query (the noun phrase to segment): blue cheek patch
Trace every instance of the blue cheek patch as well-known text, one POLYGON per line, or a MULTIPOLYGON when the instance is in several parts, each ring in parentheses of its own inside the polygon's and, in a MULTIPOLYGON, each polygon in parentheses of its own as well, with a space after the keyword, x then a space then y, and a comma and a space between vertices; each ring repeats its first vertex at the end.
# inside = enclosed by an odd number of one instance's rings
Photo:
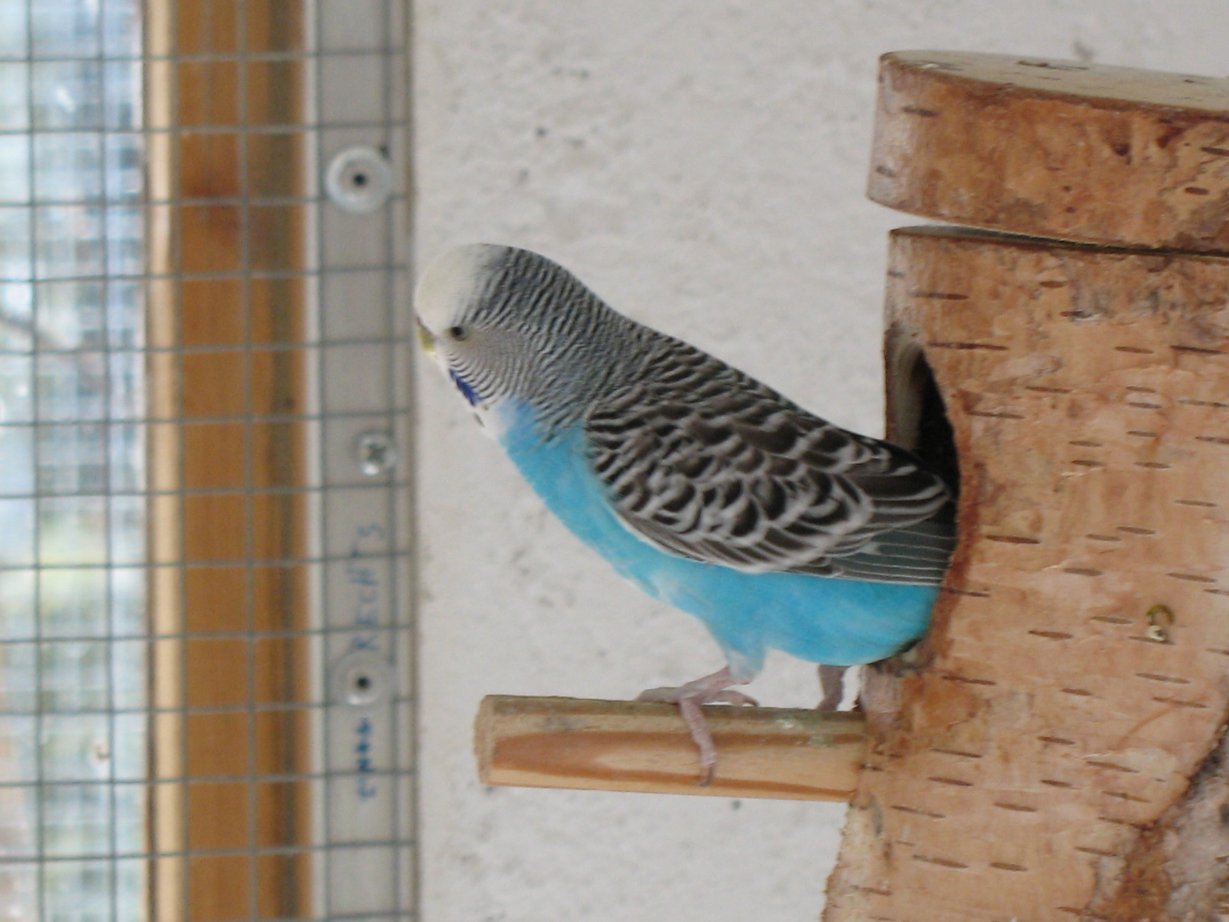
POLYGON ((449 375, 457 388, 472 407, 479 402, 480 398, 474 388, 459 375, 455 370, 449 369, 449 375))

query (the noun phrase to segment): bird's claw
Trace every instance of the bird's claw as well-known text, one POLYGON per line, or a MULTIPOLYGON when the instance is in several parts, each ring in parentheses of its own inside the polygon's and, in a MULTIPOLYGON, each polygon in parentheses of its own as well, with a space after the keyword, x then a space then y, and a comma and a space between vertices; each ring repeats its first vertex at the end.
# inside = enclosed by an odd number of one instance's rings
POLYGON ((636 700, 640 701, 675 704, 680 704, 684 698, 695 700, 698 705, 718 703, 739 706, 758 706, 758 700, 744 693, 731 689, 725 689, 708 693, 690 693, 686 686, 671 687, 667 686, 646 690, 637 695, 636 700))
POLYGON ((834 712, 838 710, 844 691, 843 683, 848 667, 820 664, 818 670, 822 694, 822 698, 817 709, 822 712, 834 712))
POLYGON ((699 703, 719 703, 737 706, 747 706, 754 707, 758 706, 758 700, 747 694, 731 689, 725 689, 699 703))
POLYGON ((734 682, 727 667, 713 674, 677 687, 662 687, 646 690, 637 696, 637 700, 676 704, 699 751, 701 773, 699 784, 703 787, 709 785, 715 776, 716 752, 712 736, 704 718, 701 706, 705 704, 720 703, 738 706, 756 706, 758 702, 749 695, 727 687, 734 682))

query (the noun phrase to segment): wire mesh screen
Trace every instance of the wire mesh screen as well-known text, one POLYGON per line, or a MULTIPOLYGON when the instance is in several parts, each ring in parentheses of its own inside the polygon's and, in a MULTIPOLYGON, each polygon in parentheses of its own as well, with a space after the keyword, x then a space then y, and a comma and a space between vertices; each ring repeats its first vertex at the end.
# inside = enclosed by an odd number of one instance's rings
POLYGON ((404 302, 404 2, 394 0, 0 0, 0 918, 50 920, 406 919, 414 907, 413 773, 407 485, 408 343, 404 302))
POLYGON ((140 83, 132 62, 141 38, 134 5, 114 2, 103 18, 70 3, 0 4, 0 413, 0 724, 0 916, 13 919, 71 919, 132 918, 122 907, 143 905, 147 879, 143 862, 123 858, 144 851, 145 675, 145 584, 137 564, 144 558, 142 417, 143 219, 140 198, 140 83))

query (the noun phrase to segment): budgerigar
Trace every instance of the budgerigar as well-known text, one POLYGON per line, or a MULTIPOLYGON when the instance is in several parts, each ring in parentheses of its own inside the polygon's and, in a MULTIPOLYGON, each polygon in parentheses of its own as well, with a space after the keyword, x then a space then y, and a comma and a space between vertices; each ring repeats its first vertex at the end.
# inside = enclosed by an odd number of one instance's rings
POLYGON ((533 251, 478 243, 447 252, 423 273, 414 296, 421 338, 483 423, 552 511, 575 533, 648 593, 701 619, 726 655, 725 668, 679 687, 653 690, 641 697, 676 702, 700 751, 703 777, 711 777, 716 755, 699 706, 707 702, 753 703, 734 687, 756 676, 769 648, 829 666, 863 664, 891 656, 923 634, 954 544, 954 517, 949 489, 912 454, 890 443, 846 431, 809 413, 765 385, 703 351, 616 313, 566 269, 533 251))

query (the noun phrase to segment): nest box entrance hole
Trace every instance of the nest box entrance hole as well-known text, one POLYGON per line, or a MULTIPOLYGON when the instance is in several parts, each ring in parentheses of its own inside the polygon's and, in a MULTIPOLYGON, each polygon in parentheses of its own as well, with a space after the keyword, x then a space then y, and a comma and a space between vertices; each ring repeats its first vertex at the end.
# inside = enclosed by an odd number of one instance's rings
POLYGON ((959 461, 952 427, 931 367, 921 346, 901 331, 893 331, 889 336, 887 379, 888 439, 915 453, 927 468, 940 476, 949 487, 954 498, 959 496, 960 484, 959 461))

